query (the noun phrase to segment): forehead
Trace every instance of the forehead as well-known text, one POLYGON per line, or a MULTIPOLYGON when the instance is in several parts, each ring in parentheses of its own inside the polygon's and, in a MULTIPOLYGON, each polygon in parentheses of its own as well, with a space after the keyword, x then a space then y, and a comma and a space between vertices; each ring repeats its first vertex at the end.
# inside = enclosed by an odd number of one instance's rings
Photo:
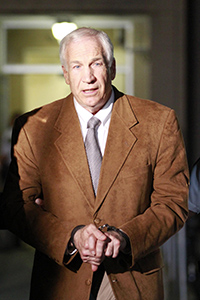
POLYGON ((83 37, 76 40, 71 41, 66 50, 66 54, 68 58, 69 61, 74 60, 86 58, 90 58, 94 57, 95 58, 97 57, 102 58, 103 56, 103 48, 98 38, 94 37, 83 37))

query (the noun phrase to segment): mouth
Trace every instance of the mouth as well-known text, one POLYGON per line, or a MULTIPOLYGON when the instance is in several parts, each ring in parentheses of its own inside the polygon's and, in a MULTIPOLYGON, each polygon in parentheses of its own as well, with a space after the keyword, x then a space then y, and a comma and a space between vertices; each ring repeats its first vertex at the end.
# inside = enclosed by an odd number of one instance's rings
POLYGON ((88 89, 84 89, 83 92, 85 95, 92 95, 96 93, 98 89, 99 88, 92 88, 88 89))

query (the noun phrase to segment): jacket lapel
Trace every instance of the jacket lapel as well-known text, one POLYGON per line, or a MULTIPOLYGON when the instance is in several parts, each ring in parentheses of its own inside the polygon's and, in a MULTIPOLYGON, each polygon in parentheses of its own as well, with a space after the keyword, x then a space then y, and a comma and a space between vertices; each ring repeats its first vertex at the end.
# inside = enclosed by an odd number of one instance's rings
POLYGON ((97 211, 99 206, 101 205, 110 189, 126 159, 134 145, 137 139, 130 129, 138 123, 128 99, 127 96, 122 94, 115 90, 115 102, 113 108, 109 131, 104 155, 101 170, 98 189, 96 199, 95 198, 89 171, 85 149, 78 117, 74 107, 73 98, 70 94, 64 101, 59 115, 55 125, 55 130, 61 133, 55 142, 55 144, 65 164, 80 188, 86 200, 89 204, 92 210, 97 211))
POLYGON ((137 124, 138 122, 135 116, 132 108, 126 95, 121 96, 117 93, 119 92, 115 90, 116 98, 113 108, 107 141, 101 169, 99 183, 95 205, 95 210, 98 210, 98 207, 101 205, 110 189, 126 159, 134 145, 137 139, 131 130, 131 128, 137 124))
POLYGON ((55 144, 65 164, 69 170, 74 179, 77 183, 81 190, 85 198, 93 210, 95 196, 94 195, 93 189, 90 176, 85 149, 81 131, 78 117, 74 107, 73 98, 70 94, 64 101, 60 114, 55 124, 55 129, 60 132, 60 136, 58 138, 55 142, 55 144))

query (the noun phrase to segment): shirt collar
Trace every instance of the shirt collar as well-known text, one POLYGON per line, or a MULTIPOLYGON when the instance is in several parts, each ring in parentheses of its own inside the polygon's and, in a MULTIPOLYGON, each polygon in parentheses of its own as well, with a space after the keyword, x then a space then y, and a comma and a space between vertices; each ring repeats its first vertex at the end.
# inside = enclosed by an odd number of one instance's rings
MULTIPOLYGON (((103 107, 103 108, 96 113, 95 116, 96 117, 100 120, 102 125, 104 126, 109 119, 111 115, 113 105, 114 101, 114 92, 112 88, 112 92, 111 95, 109 99, 103 107)), ((87 123, 89 119, 94 115, 91 113, 79 104, 75 98, 74 97, 74 102, 75 108, 79 118, 81 125, 82 126, 87 127, 87 123)))

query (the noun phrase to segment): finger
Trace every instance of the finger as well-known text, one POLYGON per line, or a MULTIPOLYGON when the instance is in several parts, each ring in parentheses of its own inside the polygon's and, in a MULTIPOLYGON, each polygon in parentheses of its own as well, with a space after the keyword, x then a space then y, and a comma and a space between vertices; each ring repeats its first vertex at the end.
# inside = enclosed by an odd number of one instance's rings
POLYGON ((118 256, 119 252, 120 245, 120 241, 118 240, 116 240, 116 242, 114 244, 112 257, 115 258, 118 256))
POLYGON ((100 258, 93 257, 87 256, 85 257, 82 258, 82 259, 84 263, 86 263, 97 266, 97 267, 102 263, 102 259, 100 258))
POLYGON ((74 235, 74 242, 78 249, 79 248, 88 249, 89 247, 89 238, 92 234, 92 233, 91 229, 88 229, 89 225, 85 226, 77 231, 76 232, 74 235))
POLYGON ((98 270, 98 266, 97 265, 93 265, 92 263, 91 268, 93 272, 96 272, 98 270))
POLYGON ((87 226, 85 227, 87 228, 85 228, 87 232, 88 236, 89 235, 93 234, 94 235, 96 239, 104 241, 105 239, 106 241, 106 237, 105 234, 98 229, 95 225, 91 224, 87 226))
POLYGON ((116 258, 118 256, 121 243, 120 237, 114 232, 112 235, 112 232, 106 233, 110 239, 110 241, 107 246, 105 253, 105 256, 113 256, 111 257, 116 258))
POLYGON ((97 240, 96 245, 96 257, 103 257, 104 255, 104 251, 107 246, 108 242, 107 242, 108 240, 105 241, 97 240))
POLYGON ((93 234, 90 236, 89 237, 87 243, 88 249, 89 249, 92 256, 94 256, 96 253, 96 241, 97 241, 93 234))
POLYGON ((91 256, 87 255, 89 256, 84 256, 82 260, 87 263, 88 263, 96 265, 100 265, 102 261, 102 258, 98 258, 93 256, 91 256))
POLYGON ((113 255, 113 245, 111 241, 110 244, 109 242, 105 250, 105 256, 110 257, 113 255))
POLYGON ((36 204, 40 206, 42 206, 44 203, 45 202, 41 199, 39 198, 38 197, 35 201, 36 204))

